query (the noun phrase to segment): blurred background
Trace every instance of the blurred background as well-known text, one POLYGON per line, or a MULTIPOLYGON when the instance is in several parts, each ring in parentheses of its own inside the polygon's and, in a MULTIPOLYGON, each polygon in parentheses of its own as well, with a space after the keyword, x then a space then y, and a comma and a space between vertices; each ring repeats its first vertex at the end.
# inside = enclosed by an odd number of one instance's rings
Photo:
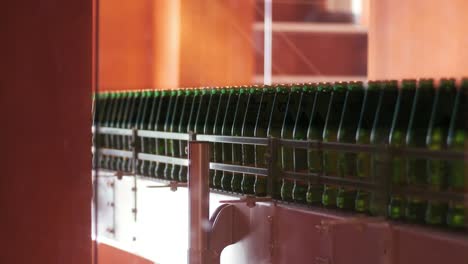
POLYGON ((264 83, 265 77, 275 83, 376 79, 412 77, 459 77, 466 73, 468 55, 464 49, 468 44, 468 38, 464 28, 468 3, 462 0, 453 0, 446 3, 434 0, 421 1, 321 0, 164 0, 120 1, 118 5, 109 0, 100 0, 99 25, 99 86, 102 90, 212 86, 264 83), (271 10, 264 8, 271 5, 271 10))

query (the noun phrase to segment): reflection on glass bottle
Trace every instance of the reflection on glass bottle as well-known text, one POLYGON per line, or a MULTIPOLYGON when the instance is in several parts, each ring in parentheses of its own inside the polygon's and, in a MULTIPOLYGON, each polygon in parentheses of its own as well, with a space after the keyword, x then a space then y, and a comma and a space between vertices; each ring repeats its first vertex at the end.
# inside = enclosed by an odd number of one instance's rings
MULTIPOLYGON (((238 96, 235 113, 233 118, 233 122, 231 130, 231 136, 241 136, 242 132, 242 127, 248 102, 249 96, 248 92, 249 88, 244 86, 237 89, 238 96)), ((242 181, 243 175, 242 173, 234 172, 232 175, 231 185, 231 189, 233 192, 240 193, 242 190, 242 181)), ((232 144, 232 164, 237 165, 242 165, 242 144, 232 144)))
MULTIPOLYGON (((370 137, 370 143, 375 146, 383 146, 388 144, 394 111, 395 106, 398 94, 398 85, 397 81, 385 81, 382 84, 379 96, 378 106, 376 110, 373 127, 370 137)), ((371 157, 371 175, 373 182, 377 184, 378 188, 377 190, 371 192, 369 210, 372 215, 386 216, 388 199, 387 196, 388 177, 384 176, 387 174, 389 162, 386 153, 381 153, 377 151, 371 157)))
MULTIPOLYGON (((138 127, 138 129, 142 130, 147 128, 149 122, 150 112, 152 108, 152 104, 154 103, 155 92, 153 91, 148 91, 147 96, 144 100, 143 110, 138 127)), ((145 176, 149 176, 149 172, 150 162, 145 160, 141 161, 140 174, 145 176)), ((141 152, 146 153, 150 153, 149 145, 147 144, 147 140, 143 137, 141 141, 140 140, 141 146, 141 152)))
MULTIPOLYGON (((214 127, 218 108, 220 100, 221 93, 219 88, 210 89, 210 98, 208 103, 206 116, 205 119, 205 125, 203 130, 203 134, 212 135, 214 127)), ((210 177, 209 184, 211 188, 215 187, 214 183, 214 179, 215 171, 210 169, 210 177)), ((211 157, 210 161, 215 163, 215 156, 214 143, 210 143, 211 152, 210 150, 211 157)))
MULTIPOLYGON (((332 90, 322 136, 323 142, 336 142, 337 140, 338 129, 342 113, 343 113, 343 107, 346 94, 347 83, 335 83, 332 90)), ((330 176, 338 176, 337 170, 338 164, 338 152, 333 150, 323 150, 323 170, 325 175, 330 176)), ((329 207, 336 206, 337 186, 325 184, 322 196, 322 205, 329 207)))
MULTIPOLYGON (((296 140, 306 140, 308 127, 311 119, 314 107, 316 92, 316 85, 304 84, 301 88, 301 96, 296 117, 293 134, 293 138, 296 140)), ((293 201, 299 203, 307 203, 307 191, 309 186, 313 186, 312 181, 304 179, 296 179, 293 184, 292 195, 293 201)), ((293 150, 294 168, 293 168, 295 172, 306 173, 308 172, 307 161, 307 149, 296 148, 293 150)))
MULTIPOLYGON (((238 100, 239 96, 239 92, 237 87, 231 87, 228 91, 228 99, 222 127, 221 134, 225 136, 231 136, 233 123, 238 100)), ((227 164, 232 163, 232 143, 222 143, 222 162, 227 164)), ((231 185, 233 173, 229 171, 222 171, 221 188, 226 191, 231 191, 231 185)))
MULTIPOLYGON (((406 140, 406 145, 410 147, 426 148, 426 137, 431 114, 435 91, 432 79, 421 79, 419 82, 419 86, 415 93, 406 140)), ((406 170, 407 184, 417 187, 425 187, 427 180, 427 165, 425 159, 415 158, 408 158, 406 170)), ((425 214, 426 202, 418 196, 410 196, 407 201, 407 205, 405 209, 405 218, 410 221, 415 222, 423 222, 425 214)))
MULTIPOLYGON (((106 92, 104 93, 99 94, 95 97, 97 98, 96 107, 96 113, 97 117, 94 122, 97 128, 105 126, 107 119, 107 114, 108 110, 110 107, 110 101, 111 95, 106 92)), ((95 140, 97 148, 102 148, 106 147, 105 144, 105 135, 99 133, 95 135, 95 140)), ((99 155, 98 158, 98 165, 96 165, 100 168, 104 168, 104 159, 103 155, 99 155)))
MULTIPOLYGON (((220 97, 218 107, 216 112, 215 121, 213 126, 213 130, 212 134, 217 135, 221 135, 222 133, 223 124, 228 104, 228 101, 230 94, 224 87, 220 91, 220 97)), ((223 152, 222 143, 216 143, 216 141, 213 145, 213 154, 214 162, 219 163, 223 162, 223 152)), ((222 171, 216 169, 213 176, 213 184, 214 188, 221 189, 222 185, 221 183, 222 177, 222 171)))
MULTIPOLYGON (((457 94, 452 113, 451 114, 450 127, 448 132, 447 145, 448 150, 465 152, 466 146, 466 140, 468 121, 468 79, 463 79, 461 86, 457 94)), ((447 167, 448 179, 448 189, 455 192, 464 193, 468 192, 468 180, 467 182, 468 163, 461 160, 455 161, 448 161, 447 167)), ((468 214, 468 208, 464 205, 463 201, 451 201, 448 208, 446 222, 449 227, 456 228, 467 228, 466 222, 466 218, 468 214)))
MULTIPOLYGON (((275 94, 275 89, 270 86, 265 86, 262 90, 261 98, 259 108, 255 126, 254 137, 259 137, 264 138, 268 136, 268 129, 270 121, 275 94)), ((255 156, 255 167, 267 168, 266 151, 266 146, 256 145, 254 146, 255 156)), ((254 192, 256 196, 265 196, 267 191, 267 177, 256 175, 254 185, 254 192)))
MULTIPOLYGON (((376 111, 380 92, 380 82, 369 81, 367 89, 365 91, 359 122, 356 134, 356 144, 370 144, 370 135, 374 121, 376 111)), ((369 153, 361 152, 357 154, 356 165, 356 172, 358 177, 362 180, 369 180, 371 173, 371 159, 369 153)), ((365 213, 369 211, 369 192, 364 190, 358 190, 356 195, 355 204, 355 211, 365 213)))
MULTIPOLYGON (((400 88, 398 92, 397 102, 396 102, 389 139, 389 145, 396 148, 406 147, 405 137, 408 128, 413 100, 416 90, 416 80, 403 80, 400 88)), ((391 185, 396 187, 401 186, 406 182, 406 159, 396 155, 392 157, 391 164, 392 171, 391 172, 391 185)), ((387 213, 388 217, 395 220, 399 220, 404 217, 405 203, 405 199, 401 195, 395 194, 391 194, 390 200, 387 213)))
MULTIPOLYGON (((267 133, 267 136, 276 138, 280 138, 285 114, 289 97, 289 89, 284 85, 277 85, 276 88, 276 92, 273 101, 267 133)), ((272 179, 273 189, 273 197, 279 199, 281 198, 281 183, 280 179, 272 179)), ((281 168, 282 155, 281 154, 281 148, 277 148, 277 167, 281 168)))
MULTIPOLYGON (((161 110, 160 94, 159 90, 154 92, 154 97, 151 109, 150 110, 150 115, 146 130, 154 130, 156 123, 157 118, 161 110)), ((146 139, 147 149, 149 154, 153 154, 154 156, 157 152, 156 147, 156 141, 152 138, 148 138, 150 139, 146 139)), ((156 177, 155 173, 156 163, 157 162, 151 161, 149 167, 149 175, 153 177, 156 177)))
MULTIPOLYGON (((170 109, 170 91, 165 90, 161 92, 161 101, 160 99, 161 106, 161 110, 159 113, 156 121, 154 130, 164 132, 166 118, 168 109, 170 109)), ((165 140, 163 139, 155 138, 156 152, 157 155, 165 155, 165 140)), ((159 178, 163 178, 164 176, 163 171, 164 173, 165 163, 160 162, 156 163, 154 175, 159 178)))
MULTIPOLYGON (((184 94, 183 90, 177 90, 176 93, 173 104, 172 115, 170 121, 168 132, 178 132, 178 127, 179 129, 178 123, 180 122, 182 113, 184 94)), ((179 140, 167 139, 166 147, 168 151, 168 156, 175 157, 180 157, 179 147, 180 143, 179 140)), ((166 179, 173 180, 178 180, 178 171, 175 166, 171 163, 167 163, 164 171, 164 175, 166 179), (177 175, 175 175, 176 169, 177 171, 177 175)))
MULTIPOLYGON (((248 90, 248 95, 246 111, 244 117, 241 136, 246 137, 252 137, 254 136, 256 120, 258 115, 262 94, 262 90, 257 87, 253 87, 248 90)), ((242 144, 242 163, 244 166, 248 166, 255 167, 255 152, 254 145, 248 144, 242 144)), ((242 192, 245 194, 254 194, 255 175, 249 174, 243 174, 241 186, 242 192)))
MULTIPOLYGON (((289 89, 289 96, 288 101, 285 112, 281 133, 281 139, 293 139, 293 135, 294 127, 296 120, 298 110, 300 103, 302 93, 302 89, 297 85, 292 85, 289 89)), ((281 156, 282 171, 294 171, 294 159, 293 155, 294 149, 290 147, 285 146, 281 146, 281 156)), ((287 201, 292 201, 292 193, 294 181, 283 174, 281 189, 281 196, 282 200, 287 201)))
MULTIPOLYGON (((364 94, 364 89, 361 82, 354 82, 348 84, 344 103, 337 138, 338 142, 343 143, 354 143, 360 116, 364 94)), ((349 177, 353 178, 357 176, 356 169, 356 153, 346 152, 340 152, 338 155, 338 166, 337 171, 339 177, 349 177)), ((338 188, 336 204, 338 208, 351 210, 354 209, 354 205, 356 194, 356 189, 352 188, 340 187, 338 188)))
MULTIPOLYGON (((427 148, 431 150, 439 150, 446 149, 446 145, 452 110, 455 103, 456 93, 455 79, 441 79, 439 87, 436 91, 432 108, 431 116, 427 133, 426 142, 427 148)), ((446 189, 447 185, 447 161, 441 160, 427 160, 427 181, 429 189, 435 191, 442 191, 446 189)), ((447 203, 433 200, 429 200, 427 204, 425 216, 425 222, 434 225, 440 225, 445 224, 446 221, 447 203)))
MULTIPOLYGON (((327 117, 328 109, 331 97, 331 92, 332 88, 330 84, 326 83, 320 83, 317 87, 316 95, 314 99, 313 109, 312 111, 307 133, 307 139, 311 141, 322 141, 323 131, 325 125, 325 121, 327 117)), ((322 155, 318 150, 312 149, 307 149, 307 165, 310 173, 321 173, 323 169, 322 166, 322 155)), ((309 204, 322 204, 323 185, 321 184, 311 182, 308 187, 306 195, 306 202, 309 204)))

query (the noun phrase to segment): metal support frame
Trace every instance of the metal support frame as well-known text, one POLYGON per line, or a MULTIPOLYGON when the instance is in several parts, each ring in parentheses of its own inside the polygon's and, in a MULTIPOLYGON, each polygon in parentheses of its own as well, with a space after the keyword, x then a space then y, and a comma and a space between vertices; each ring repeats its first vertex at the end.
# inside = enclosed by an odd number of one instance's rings
MULTIPOLYGON (((267 146, 267 154, 268 168, 262 168, 220 163, 209 163, 211 169, 267 176, 271 179, 267 182, 267 192, 273 199, 280 199, 274 193, 277 184, 284 178, 300 179, 343 186, 349 186, 371 191, 375 191, 392 192, 396 194, 406 194, 417 195, 423 198, 445 201, 456 201, 468 203, 468 194, 464 193, 448 191, 435 191, 425 188, 393 186, 382 191, 382 186, 389 186, 388 175, 382 177, 385 182, 375 182, 370 179, 365 180, 340 177, 333 175, 324 175, 320 173, 304 173, 289 171, 282 171, 277 166, 277 149, 281 146, 308 149, 314 149, 320 152, 324 150, 335 150, 358 153, 384 153, 384 159, 388 162, 395 156, 448 160, 464 160, 467 153, 447 150, 432 150, 412 148, 398 148, 385 145, 373 145, 327 142, 308 140, 289 140, 274 138, 264 138, 210 135, 198 135, 194 133, 181 133, 102 127, 97 128, 93 127, 92 131, 107 134, 132 136, 134 143, 141 137, 178 140, 216 142, 239 144, 250 144, 267 146)), ((110 149, 99 149, 98 155, 118 156, 134 159, 133 174, 136 178, 135 160, 144 160, 188 166, 189 162, 187 159, 142 153, 137 149, 138 144, 134 144, 133 151, 129 151, 110 149)), ((166 183, 164 187, 168 187, 174 190, 185 185, 162 179, 152 179, 166 183)))
POLYGON ((188 168, 189 175, 188 179, 189 193, 189 242, 188 263, 193 264, 203 264, 208 263, 209 255, 209 247, 208 242, 210 230, 209 219, 209 180, 210 146, 208 142, 196 142, 190 141, 188 145, 188 157, 190 161, 188 168))
MULTIPOLYGON (((391 193, 406 195, 416 195, 422 198, 433 199, 444 201, 461 201, 468 205, 468 194, 448 191, 443 192, 426 189, 412 187, 390 186, 388 166, 394 156, 413 157, 430 159, 451 160, 464 160, 467 153, 443 150, 439 151, 409 148, 396 148, 386 145, 375 146, 369 145, 342 143, 333 143, 317 141, 286 140, 275 138, 236 137, 228 136, 206 135, 197 135, 193 133, 175 133, 130 129, 105 128, 101 127, 97 129, 93 128, 93 132, 115 135, 124 135, 132 137, 133 145, 133 151, 109 149, 92 150, 94 154, 131 158, 133 163, 133 172, 129 174, 135 177, 135 189, 137 177, 136 168, 137 160, 143 160, 167 163, 184 166, 188 166, 189 174, 188 180, 190 213, 190 238, 189 263, 215 263, 219 262, 220 247, 234 243, 236 239, 220 239, 218 244, 209 245, 210 236, 216 234, 209 231, 215 231, 215 224, 220 225, 219 221, 208 221, 209 185, 209 169, 224 170, 233 172, 259 175, 270 178, 267 182, 267 197, 245 196, 238 200, 232 200, 222 201, 226 203, 244 203, 250 207, 255 206, 256 202, 267 202, 279 200, 277 193, 282 178, 291 178, 358 188, 370 191, 381 191, 387 198, 391 193), (370 153, 382 155, 384 173, 379 181, 344 178, 320 173, 303 173, 288 171, 281 171, 277 164, 277 151, 280 146, 308 149, 314 149, 320 152, 324 150, 335 150, 358 153, 370 153), (264 168, 218 163, 210 163, 210 155, 209 142, 219 142, 237 144, 250 144, 267 146, 267 153, 268 167, 264 168), (188 159, 140 153, 136 143, 140 137, 179 140, 187 140, 189 148, 188 159)), ((169 188, 174 191, 179 187, 184 187, 188 184, 173 181, 151 178, 156 181, 166 183, 161 186, 148 186, 152 188, 169 188)), ((234 215, 234 208, 230 205, 226 204, 214 214, 213 219, 224 219, 226 215, 234 215)), ((340 222, 342 224, 351 224, 360 226, 373 220, 361 220, 340 222)), ((135 222, 136 220, 136 189, 135 191, 135 222)), ((332 227, 338 223, 331 223, 332 227)), ((223 225, 223 229, 229 228, 223 225)), ((324 225, 330 226, 330 223, 324 225)))

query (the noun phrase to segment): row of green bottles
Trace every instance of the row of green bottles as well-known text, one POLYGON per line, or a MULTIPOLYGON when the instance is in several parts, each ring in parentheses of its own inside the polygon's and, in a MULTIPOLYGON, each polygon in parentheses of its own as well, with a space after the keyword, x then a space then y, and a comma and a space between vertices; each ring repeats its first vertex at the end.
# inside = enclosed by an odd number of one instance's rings
MULTIPOLYGON (((134 127, 137 122, 137 112, 136 108, 143 93, 137 92, 120 92, 112 93, 106 92, 100 94, 95 98, 96 102, 94 122, 95 126, 122 128, 129 128, 134 127)), ((96 146, 102 148, 110 148, 124 150, 132 150, 131 136, 124 136, 101 134, 96 137, 96 146)), ((126 171, 132 171, 132 164, 131 160, 109 156, 100 156, 98 163, 98 167, 102 168, 126 171)))
MULTIPOLYGON (((443 79, 436 85, 432 79, 421 80, 385 81, 369 81, 366 86, 362 82, 279 85, 258 87, 254 86, 166 90, 159 91, 113 92, 100 93, 95 98, 94 123, 98 126, 169 132, 232 136, 291 139, 307 141, 372 145, 378 147, 374 152, 343 152, 336 149, 308 149, 280 146, 274 154, 267 146, 257 145, 212 142, 212 162, 267 168, 272 157, 276 155, 276 167, 280 169, 278 175, 269 177, 218 170, 210 170, 210 186, 216 189, 260 196, 267 195, 268 180, 273 188, 270 193, 275 199, 305 204, 314 204, 376 215, 385 215, 393 219, 439 225, 460 226, 464 224, 466 209, 461 202, 432 200, 427 201, 416 195, 407 196, 391 192, 393 188, 405 186, 429 189, 435 191, 466 191, 465 168, 464 162, 393 156, 381 148, 421 148, 431 150, 450 150, 463 151, 466 129, 466 99, 467 79, 458 89, 455 80, 443 79), (312 174, 327 177, 339 177, 375 183, 376 189, 360 189, 356 187, 322 184, 312 174)), ((186 159, 187 141, 169 139, 139 138, 138 152, 186 159)), ((138 174, 170 180, 187 181, 187 167, 173 164, 137 160, 135 169, 138 174)), ((95 138, 97 147, 130 150, 134 143, 130 136, 110 135, 99 135, 95 138)), ((98 161, 98 167, 114 170, 131 171, 133 163, 130 159, 102 155, 98 161)))

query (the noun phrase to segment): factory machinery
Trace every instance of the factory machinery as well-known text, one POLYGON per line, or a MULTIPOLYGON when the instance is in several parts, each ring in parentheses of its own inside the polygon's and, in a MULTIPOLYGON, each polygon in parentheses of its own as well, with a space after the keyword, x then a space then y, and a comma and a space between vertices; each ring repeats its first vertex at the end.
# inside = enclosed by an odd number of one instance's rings
POLYGON ((150 179, 174 190, 188 186, 190 227, 188 256, 190 263, 218 263, 221 252, 227 245, 240 244, 243 250, 241 259, 235 263, 394 263, 465 263, 468 259, 467 212, 468 190, 466 148, 468 79, 444 79, 438 80, 423 79, 417 80, 293 84, 289 85, 224 87, 96 93, 94 100, 94 167, 104 173, 112 172, 117 178, 128 177, 150 179), (208 218, 209 192, 231 196, 208 218))

